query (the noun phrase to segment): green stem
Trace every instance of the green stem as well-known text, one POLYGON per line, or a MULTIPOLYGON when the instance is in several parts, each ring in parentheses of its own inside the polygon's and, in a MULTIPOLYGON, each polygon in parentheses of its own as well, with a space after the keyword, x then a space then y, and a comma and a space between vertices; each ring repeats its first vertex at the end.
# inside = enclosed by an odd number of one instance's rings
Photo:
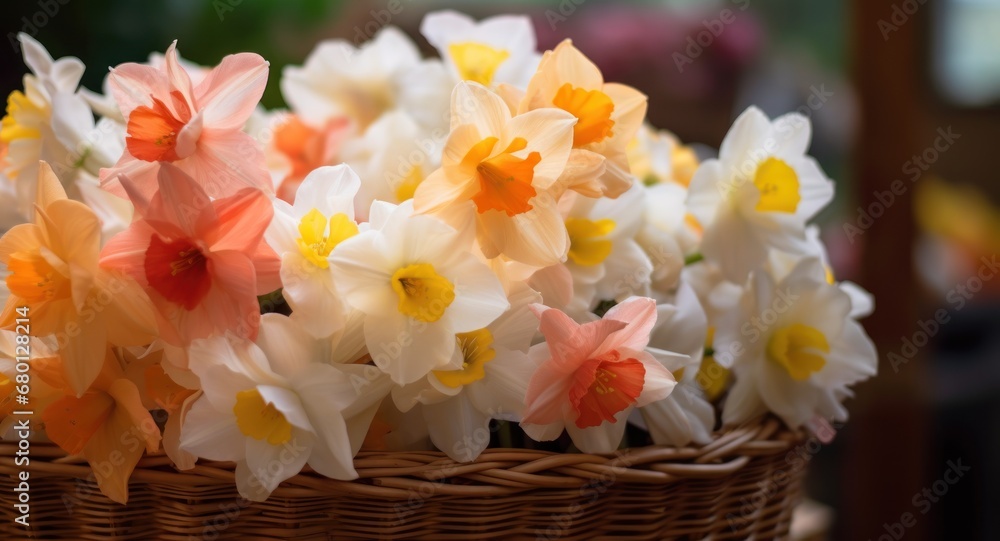
POLYGON ((699 252, 697 252, 686 257, 684 261, 685 267, 699 262, 703 260, 704 256, 699 252))

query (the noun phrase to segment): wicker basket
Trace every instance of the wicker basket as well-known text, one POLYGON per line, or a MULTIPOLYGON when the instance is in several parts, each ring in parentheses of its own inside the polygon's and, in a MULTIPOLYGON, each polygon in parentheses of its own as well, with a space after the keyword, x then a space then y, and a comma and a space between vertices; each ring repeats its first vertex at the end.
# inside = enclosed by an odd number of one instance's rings
POLYGON ((31 459, 31 512, 29 529, 14 524, 15 477, 22 468, 14 465, 13 445, 0 446, 1 538, 98 540, 111 539, 211 540, 218 539, 540 540, 785 539, 809 455, 804 435, 788 432, 775 419, 768 420, 722 433, 709 445, 699 448, 644 447, 627 450, 612 456, 555 453, 520 449, 488 449, 474 463, 457 464, 438 452, 362 453, 355 460, 360 479, 353 482, 335 481, 305 472, 286 481, 263 503, 252 503, 237 496, 232 464, 202 462, 193 471, 177 472, 163 456, 144 457, 131 477, 129 505, 118 505, 105 498, 88 478, 90 468, 51 446, 33 445, 31 459))

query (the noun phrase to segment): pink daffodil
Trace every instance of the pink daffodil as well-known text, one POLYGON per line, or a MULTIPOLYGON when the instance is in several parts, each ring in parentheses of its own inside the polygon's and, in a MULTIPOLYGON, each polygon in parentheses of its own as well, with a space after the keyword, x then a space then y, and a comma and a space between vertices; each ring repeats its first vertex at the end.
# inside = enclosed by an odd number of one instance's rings
POLYGON ((198 180, 212 197, 228 196, 247 186, 271 192, 273 187, 261 149, 242 129, 259 101, 267 81, 268 63, 257 54, 243 53, 227 56, 196 85, 192 83, 189 73, 180 65, 175 41, 167 50, 162 67, 130 63, 113 68, 109 80, 110 89, 126 121, 126 150, 115 166, 101 170, 101 183, 106 190, 124 197, 125 192, 120 179, 124 175, 130 178, 140 194, 148 199, 157 188, 157 171, 162 163, 171 163, 198 180))
POLYGON ((675 377, 646 349, 656 318, 656 303, 650 298, 632 297, 610 309, 601 320, 578 324, 563 312, 538 305, 533 307, 540 319, 540 330, 547 341, 531 348, 529 356, 540 363, 528 386, 522 427, 534 439, 544 441, 556 439, 565 428, 578 448, 587 453, 609 453, 617 449, 623 435, 628 415, 633 409, 667 397, 676 385, 675 377))
POLYGON ((278 256, 261 240, 273 214, 270 199, 258 189, 246 188, 228 197, 211 200, 195 180, 176 167, 165 163, 158 173, 159 191, 149 199, 144 198, 139 187, 128 177, 122 177, 122 183, 135 205, 139 218, 126 230, 111 239, 101 254, 102 265, 119 269, 132 276, 145 288, 157 309, 161 335, 171 345, 186 345, 193 339, 207 337, 230 330, 252 339, 257 333, 259 310, 257 296, 280 288, 278 256))

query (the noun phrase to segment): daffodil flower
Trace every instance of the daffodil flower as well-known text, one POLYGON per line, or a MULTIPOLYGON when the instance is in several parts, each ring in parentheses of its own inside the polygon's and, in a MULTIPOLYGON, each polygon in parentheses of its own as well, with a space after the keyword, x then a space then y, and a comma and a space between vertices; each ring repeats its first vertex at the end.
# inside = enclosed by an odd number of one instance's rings
POLYGON ((456 334, 472 332, 486 327, 508 309, 509 305, 502 287, 495 274, 471 252, 471 236, 429 216, 414 215, 410 203, 395 207, 382 203, 371 210, 371 229, 343 241, 331 255, 337 288, 350 306, 364 313, 364 334, 369 353, 376 365, 401 386, 421 379, 434 370, 458 370, 463 364, 462 352, 455 339, 456 334))
POLYGON ((100 368, 99 375, 85 393, 77 394, 63 377, 57 363, 48 363, 38 368, 39 379, 62 392, 63 396, 49 404, 41 414, 47 436, 69 454, 83 456, 89 463, 102 493, 115 502, 126 504, 128 499, 128 480, 144 451, 154 452, 158 450, 161 437, 160 430, 142 403, 140 391, 132 381, 125 376, 122 359, 109 348, 103 356, 89 359, 100 368))
POLYGON ((151 302, 135 281, 115 270, 98 265, 101 237, 99 220, 86 205, 69 199, 51 168, 44 162, 40 164, 34 222, 15 226, 0 239, 0 260, 10 272, 6 279, 10 294, 0 318, 0 328, 13 330, 24 315, 17 311, 26 307, 32 335, 56 338, 69 384, 78 394, 84 392, 96 378, 108 343, 123 346, 139 346, 151 342, 157 333, 151 302))
POLYGON ((242 53, 228 56, 195 86, 189 74, 179 63, 175 40, 167 50, 162 68, 128 62, 113 69, 109 81, 110 88, 126 122, 126 151, 114 166, 101 171, 101 184, 104 189, 123 197, 127 194, 119 178, 126 175, 133 183, 133 190, 148 200, 157 189, 157 174, 161 163, 170 163, 199 181, 213 197, 228 196, 247 186, 272 193, 273 185, 265 167, 264 156, 259 146, 242 129, 257 105, 264 90, 268 74, 268 63, 254 53, 242 53))
POLYGON ((541 300, 540 295, 523 284, 517 284, 509 297, 511 308, 484 328, 459 334, 455 336, 462 358, 461 368, 450 370, 434 370, 425 379, 403 387, 394 387, 392 394, 396 406, 405 412, 416 406, 421 414, 420 422, 426 424, 430 438, 434 445, 456 461, 465 462, 474 460, 489 445, 489 424, 491 419, 517 421, 521 419, 528 382, 536 367, 527 353, 538 326, 538 319, 528 307, 541 300))
POLYGON ((666 398, 677 384, 674 376, 646 349, 651 331, 656 321, 656 306, 652 298, 632 297, 610 309, 601 320, 578 324, 561 311, 540 306, 536 307, 540 320, 540 330, 546 341, 531 348, 528 355, 540 365, 528 385, 525 411, 521 427, 533 438, 540 441, 554 440, 566 429, 577 448, 586 453, 609 453, 617 449, 624 433, 627 418, 633 409, 666 398))
POLYGON ((545 108, 556 108, 572 114, 578 121, 573 128, 573 154, 570 161, 573 167, 567 168, 564 180, 571 188, 591 197, 616 197, 625 192, 632 184, 627 149, 642 124, 647 108, 647 97, 633 88, 618 83, 606 83, 600 70, 567 39, 553 50, 545 53, 516 110, 520 113, 545 108))
POLYGON ((274 213, 267 195, 254 188, 245 188, 228 197, 212 200, 195 180, 171 164, 163 164, 158 173, 159 188, 150 200, 143 197, 141 188, 128 177, 123 177, 122 182, 132 199, 139 217, 129 228, 110 240, 101 253, 101 264, 132 276, 145 289, 156 308, 161 337, 168 343, 177 346, 185 346, 195 339, 232 331, 253 339, 257 331, 259 308, 257 297, 280 288, 279 271, 280 261, 274 252, 262 239, 274 213))
POLYGON ((524 88, 537 68, 540 56, 536 51, 536 38, 530 18, 523 16, 501 15, 487 18, 477 22, 468 16, 451 10, 444 10, 427 14, 421 23, 420 31, 438 51, 456 80, 473 81, 488 87, 504 83, 524 88))
POLYGON ((242 496, 253 501, 264 501, 280 482, 296 474, 307 464, 319 474, 347 481, 357 477, 353 460, 382 398, 389 391, 389 379, 377 371, 367 371, 361 365, 335 365, 328 362, 332 355, 329 340, 316 340, 286 317, 268 313, 262 317, 261 330, 256 343, 230 336, 198 340, 190 347, 191 365, 201 382, 203 394, 191 407, 184 419, 181 435, 181 448, 198 456, 213 460, 236 462, 236 486, 242 496))
POLYGON ((414 207, 418 212, 435 215, 456 227, 466 223, 470 214, 474 217, 475 229, 480 249, 489 260, 500 256, 540 268, 561 261, 569 248, 568 235, 556 204, 564 189, 557 181, 566 165, 572 143, 573 116, 557 109, 543 109, 513 117, 501 98, 478 83, 464 82, 456 86, 452 96, 452 129, 445 148, 441 167, 420 184, 414 197, 414 207))
POLYGON ((764 270, 754 272, 734 312, 722 320, 716 329, 714 342, 715 350, 731 356, 735 382, 726 400, 723 411, 723 421, 730 425, 738 424, 768 411, 774 412, 793 428, 801 426, 818 414, 828 420, 846 420, 847 414, 840 401, 849 394, 848 386, 873 376, 877 370, 877 351, 861 325, 851 317, 852 299, 838 287, 828 282, 826 270, 817 258, 806 258, 778 283, 764 270))
POLYGON ((799 255, 807 254, 808 247, 805 234, 806 223, 833 198, 833 183, 827 179, 815 161, 805 153, 809 143, 811 128, 807 117, 792 113, 771 121, 757 108, 751 107, 738 117, 722 142, 718 159, 703 161, 692 179, 687 202, 689 210, 704 229, 701 252, 707 260, 716 263, 730 281, 741 285, 750 272, 764 263, 771 248, 799 255))
POLYGON ((330 40, 322 42, 310 53, 303 66, 289 66, 284 69, 281 84, 282 93, 294 113, 322 122, 341 115, 350 118, 361 133, 388 111, 401 110, 412 116, 421 126, 429 130, 442 129, 447 123, 447 95, 452 83, 443 65, 438 60, 421 60, 416 44, 396 27, 387 26, 380 29, 370 41, 357 47, 344 40, 330 40))
POLYGON ((293 205, 279 199, 274 199, 274 217, 265 234, 266 241, 281 258, 281 272, 282 294, 292 308, 294 319, 317 338, 326 337, 343 327, 347 310, 336 289, 334 271, 330 264, 333 251, 341 242, 359 233, 359 227, 354 218, 354 200, 361 182, 347 165, 321 167, 311 172, 299 186, 293 205))

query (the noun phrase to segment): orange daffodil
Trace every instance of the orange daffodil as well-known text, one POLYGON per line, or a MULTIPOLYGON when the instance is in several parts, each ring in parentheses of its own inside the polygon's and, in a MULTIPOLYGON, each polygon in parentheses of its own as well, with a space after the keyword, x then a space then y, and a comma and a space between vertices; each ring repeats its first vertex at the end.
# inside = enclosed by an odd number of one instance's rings
POLYGON ((128 479, 145 451, 154 452, 158 450, 161 437, 159 429, 149 412, 143 405, 139 390, 133 381, 127 378, 123 369, 123 360, 109 348, 102 356, 88 359, 100 368, 99 375, 87 391, 78 396, 64 379, 57 363, 43 364, 37 374, 40 379, 63 393, 63 397, 49 404, 41 415, 47 436, 64 450, 73 455, 82 455, 88 462, 102 492, 112 500, 124 504, 128 498, 128 479))
POLYGON ((213 198, 230 195, 242 188, 251 187, 271 193, 274 186, 266 170, 262 150, 242 129, 261 97, 267 80, 269 64, 258 55, 249 53, 227 56, 195 86, 189 74, 179 63, 175 42, 167 49, 162 68, 131 63, 113 68, 109 79, 109 86, 126 122, 126 149, 116 165, 101 171, 102 188, 124 197, 126 193, 120 176, 128 176, 134 184, 134 190, 147 199, 157 190, 157 173, 161 163, 170 163, 197 180, 213 198))
POLYGON ((487 258, 504 257, 518 262, 540 267, 558 263, 565 255, 569 246, 569 238, 556 204, 564 188, 557 180, 566 166, 572 144, 574 117, 566 112, 550 107, 513 117, 501 98, 478 83, 463 82, 456 86, 452 96, 452 129, 442 157, 442 167, 421 183, 414 197, 414 207, 417 212, 431 214, 457 226, 467 221, 469 214, 473 215, 479 247, 487 258))
POLYGON ((102 366, 93 359, 102 359, 108 342, 122 346, 136 346, 149 343, 156 334, 151 302, 132 279, 112 269, 98 265, 100 246, 100 226, 94 213, 84 204, 68 199, 59 181, 47 164, 41 163, 39 173, 34 222, 15 226, 0 239, 0 260, 10 272, 5 282, 11 293, 0 317, 0 327, 13 330, 19 317, 18 308, 27 306, 30 317, 32 336, 53 337, 58 343, 59 353, 63 360, 68 385, 78 394, 84 393, 97 376, 102 366))
POLYGON ((556 108, 569 112, 578 120, 573 129, 573 165, 564 174, 565 180, 573 189, 592 197, 616 197, 628 189, 632 183, 627 153, 627 147, 641 126, 647 109, 646 97, 633 88, 615 83, 606 83, 599 69, 566 39, 553 50, 545 53, 517 108, 519 113, 545 108, 556 108))

